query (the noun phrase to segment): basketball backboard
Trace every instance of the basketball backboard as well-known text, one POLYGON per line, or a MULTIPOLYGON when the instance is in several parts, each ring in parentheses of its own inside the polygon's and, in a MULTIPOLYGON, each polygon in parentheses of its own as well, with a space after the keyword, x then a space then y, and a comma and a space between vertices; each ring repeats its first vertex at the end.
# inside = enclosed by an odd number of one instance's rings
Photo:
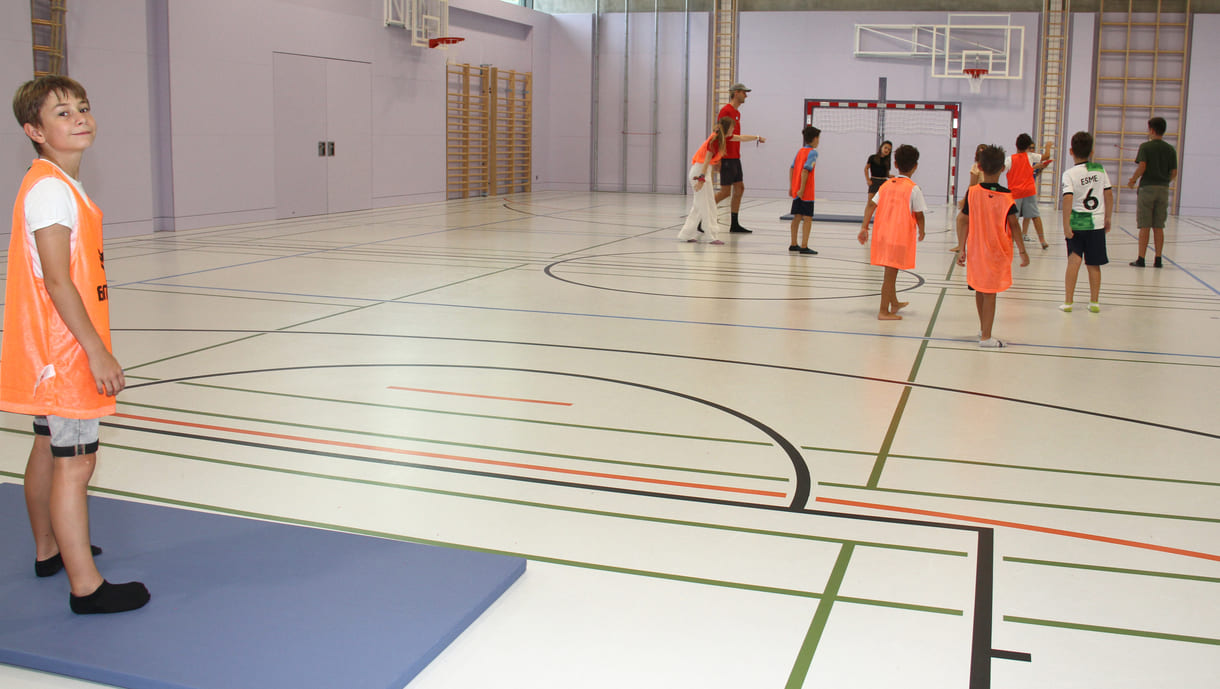
POLYGON ((987 69, 986 78, 1022 80, 1024 26, 1013 24, 1011 15, 950 13, 945 24, 856 25, 855 57, 906 59, 930 59, 932 77, 969 79, 968 69, 987 69))

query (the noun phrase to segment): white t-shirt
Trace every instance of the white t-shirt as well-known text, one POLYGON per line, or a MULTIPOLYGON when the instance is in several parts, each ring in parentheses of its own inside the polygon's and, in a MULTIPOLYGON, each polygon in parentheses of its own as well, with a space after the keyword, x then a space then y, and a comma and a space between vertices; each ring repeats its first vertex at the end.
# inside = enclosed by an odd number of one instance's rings
MULTIPOLYGON (((59 178, 44 178, 34 185, 26 194, 24 205, 27 239, 31 248, 31 261, 34 275, 39 278, 43 276, 39 254, 36 249, 34 232, 55 225, 61 225, 70 229, 70 247, 75 248, 79 226, 77 202, 71 188, 59 178)), ((87 203, 92 203, 79 181, 64 173, 87 203)))
POLYGON ((1070 226, 1073 231, 1103 229, 1105 213, 1104 191, 1111 188, 1111 183, 1103 166, 1096 163, 1089 162, 1075 165, 1062 173, 1061 195, 1072 194, 1072 206, 1070 216, 1070 226))
MULTIPOLYGON (((912 189, 909 202, 910 210, 913 213, 919 212, 926 213, 928 209, 925 198, 920 187, 916 184, 912 189)), ((878 203, 878 197, 881 191, 878 191, 872 199, 874 203, 878 203)), ((907 176, 898 174, 893 178, 903 178, 907 176)))

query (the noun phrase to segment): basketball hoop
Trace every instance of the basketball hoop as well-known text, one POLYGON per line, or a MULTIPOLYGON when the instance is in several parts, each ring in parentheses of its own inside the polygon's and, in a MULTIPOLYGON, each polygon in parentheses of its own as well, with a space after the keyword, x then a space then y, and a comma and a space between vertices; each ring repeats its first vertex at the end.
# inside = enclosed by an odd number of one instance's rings
POLYGON ((988 74, 989 70, 985 68, 966 68, 962 71, 968 78, 971 92, 976 94, 981 92, 981 84, 984 77, 988 74))
POLYGON ((437 37, 428 39, 428 47, 430 48, 447 47, 461 42, 465 39, 462 37, 437 37))

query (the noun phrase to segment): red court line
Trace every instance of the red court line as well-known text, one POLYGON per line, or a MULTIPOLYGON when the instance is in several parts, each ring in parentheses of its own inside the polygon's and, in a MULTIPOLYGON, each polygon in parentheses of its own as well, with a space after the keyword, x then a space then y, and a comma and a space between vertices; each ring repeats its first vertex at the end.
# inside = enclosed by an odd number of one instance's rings
POLYGON ((203 424, 160 418, 117 413, 115 417, 224 432, 366 450, 471 463, 573 475, 688 488, 780 498, 787 497, 786 493, 708 484, 703 484, 562 468, 419 451, 282 434, 203 424))
POLYGON ((455 392, 417 388, 396 386, 387 386, 388 389, 406 391, 410 391, 477 398, 544 404, 563 406, 572 406, 572 403, 541 400, 521 398, 504 397, 455 392))
POLYGON ((827 503, 951 519, 1044 533, 1113 544, 1220 562, 1220 555, 1176 548, 1148 543, 1079 532, 999 520, 926 510, 821 497, 817 497, 817 502, 827 503))

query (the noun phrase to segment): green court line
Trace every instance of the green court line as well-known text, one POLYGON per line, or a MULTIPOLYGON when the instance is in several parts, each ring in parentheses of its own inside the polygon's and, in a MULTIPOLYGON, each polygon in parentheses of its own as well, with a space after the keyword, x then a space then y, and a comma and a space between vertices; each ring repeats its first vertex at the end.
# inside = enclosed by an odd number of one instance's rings
POLYGON ((700 474, 789 483, 789 478, 677 466, 636 462, 504 447, 374 432, 273 420, 139 403, 123 402, 122 407, 136 407, 199 416, 264 423, 288 427, 389 439, 495 451, 531 456, 573 460, 614 465, 695 473, 700 474))
POLYGON ((818 482, 824 486, 899 494, 913 495, 994 503, 1068 510, 1107 514, 1200 522, 1205 523, 1220 523, 1220 518, 1215 518, 1134 511, 1095 507, 1026 501, 985 497, 890 488, 884 488, 828 482, 818 482))
MULTIPOLYGON (((1170 483, 1188 485, 1197 485, 1213 487, 1220 486, 1220 482, 1216 482, 1135 475, 1052 468, 969 460, 899 454, 891 454, 890 458, 971 465, 1009 469, 1095 477, 1170 483)), ((803 448, 802 449, 818 450, 850 454, 874 454, 865 451, 835 450, 828 448, 803 448)))
MULTIPOLYGON (((1217 364, 1194 363, 1174 361, 1156 361, 1144 359, 1129 359, 1095 356, 1052 354, 1013 350, 1008 353, 1024 356, 1045 357, 1060 359, 1071 359, 1109 362, 1180 366, 1214 368, 1220 368, 1217 364)), ((930 345, 930 349, 953 351, 960 351, 963 347, 951 347, 940 345, 930 345)))
MULTIPOLYGON (((871 488, 878 485, 912 389, 910 386, 904 386, 881 446, 876 455, 877 457, 867 483, 871 488)), ((942 288, 938 297, 933 313, 926 329, 917 354, 907 378, 907 382, 914 382, 927 349, 936 322, 947 292, 947 288, 942 288)), ((956 262, 952 261, 945 279, 951 278, 956 262)))
MULTIPOLYGON (((840 454, 849 454, 869 456, 876 456, 877 453, 872 451, 854 450, 821 447, 815 446, 800 446, 800 449, 816 451, 822 451, 840 454)), ((900 456, 898 455, 890 455, 893 456, 900 456)))
POLYGON ((830 613, 843 580, 853 551, 852 544, 844 544, 841 548, 804 640, 796 658, 785 689, 801 689, 804 685, 812 660, 829 619, 830 613))
POLYGON ((1212 577, 1188 574, 1147 570, 1142 570, 1087 564, 1043 560, 1028 558, 1005 556, 1003 561, 1024 564, 1028 564, 1051 567, 1069 568, 1101 572, 1153 577, 1160 578, 1196 581, 1207 583, 1220 584, 1220 577, 1212 577))
POLYGON ((180 384, 229 391, 242 392, 259 395, 264 395, 367 407, 447 415, 524 423, 529 423, 562 427, 683 439, 772 447, 774 443, 765 441, 755 441, 659 432, 532 419, 412 407, 294 394, 186 381, 180 384))
POLYGON ((1005 622, 1043 626, 1083 631, 1087 631, 1141 637, 1172 641, 1220 646, 1220 639, 1205 637, 1174 634, 1143 630, 1076 623, 1034 618, 1029 618, 1005 615, 1003 618, 1005 622))
MULTIPOLYGON (((483 553, 525 558, 532 561, 602 571, 756 592, 805 598, 822 598, 827 594, 704 578, 536 555, 464 545, 431 539, 411 537, 393 533, 352 527, 309 520, 272 515, 101 487, 91 487, 90 492, 228 515, 386 539, 483 553)), ((843 602, 931 613, 961 616, 965 613, 960 610, 891 601, 860 598, 843 598, 843 602)), ((21 478, 21 474, 0 470, 0 475, 21 478)))
MULTIPOLYGON (((717 530, 748 534, 836 544, 851 543, 864 547, 951 557, 969 557, 968 552, 870 541, 859 541, 806 534, 709 523, 591 509, 433 488, 284 468, 266 466, 179 453, 108 443, 105 447, 243 469, 247 469, 300 477, 370 486, 534 508, 679 526, 717 530)), ((0 429, 0 431, 28 436, 30 432, 0 429)), ((0 474, 21 478, 21 474, 0 471, 0 474)))

